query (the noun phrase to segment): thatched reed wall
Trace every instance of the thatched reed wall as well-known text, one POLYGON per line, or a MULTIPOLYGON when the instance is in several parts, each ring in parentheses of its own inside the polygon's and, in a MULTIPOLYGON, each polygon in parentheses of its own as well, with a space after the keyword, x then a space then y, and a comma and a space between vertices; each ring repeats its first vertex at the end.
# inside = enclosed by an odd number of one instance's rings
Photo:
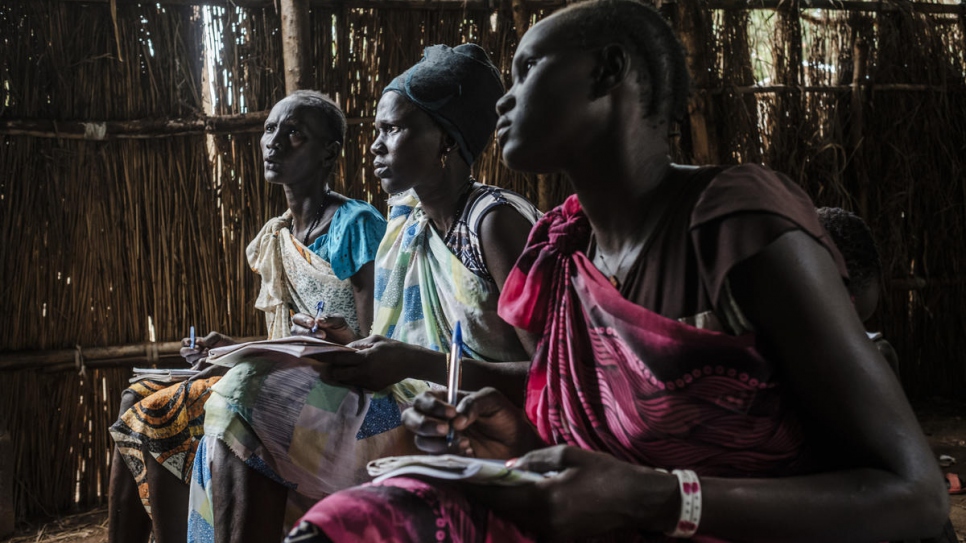
MULTIPOLYGON (((259 115, 285 94, 278 14, 270 2, 238 1, 249 8, 187 6, 183 1, 144 5, 118 0, 114 16, 108 2, 9 0, 0 5, 0 315, 0 423, 14 434, 15 503, 19 520, 104 501, 111 443, 107 434, 130 365, 158 361, 149 347, 141 361, 88 361, 81 376, 70 352, 55 365, 43 365, 27 352, 176 341, 190 326, 244 336, 263 334, 262 319, 251 310, 257 285, 244 260, 244 247, 265 219, 284 210, 281 195, 261 181, 257 146, 259 115), (79 139, 85 128, 95 136, 101 126, 71 123, 105 123, 106 139, 79 139)), ((966 113, 963 10, 853 2, 836 4, 853 9, 799 10, 791 1, 776 10, 682 2, 663 6, 689 48, 696 89, 690 122, 682 127, 675 154, 684 162, 762 161, 800 181, 820 205, 837 205, 858 211, 871 223, 882 248, 888 282, 878 323, 899 351, 904 384, 912 396, 962 396, 966 345, 966 257, 966 113)), ((479 42, 507 70, 518 37, 513 8, 521 24, 542 14, 541 3, 438 3, 364 9, 361 2, 314 2, 310 15, 310 86, 334 95, 353 120, 336 189, 384 208, 384 199, 367 169, 372 116, 382 87, 432 43, 479 42)), ((538 195, 536 178, 500 168, 495 148, 483 158, 478 177, 552 205, 568 193, 566 184, 551 175, 538 195)))

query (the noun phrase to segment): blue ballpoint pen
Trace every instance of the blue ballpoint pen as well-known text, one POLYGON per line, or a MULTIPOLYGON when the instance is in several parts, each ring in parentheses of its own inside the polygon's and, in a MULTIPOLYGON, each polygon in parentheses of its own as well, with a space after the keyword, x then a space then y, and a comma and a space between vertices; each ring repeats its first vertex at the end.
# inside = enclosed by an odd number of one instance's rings
POLYGON ((312 333, 316 333, 318 329, 318 325, 317 321, 322 315, 325 305, 325 300, 320 300, 317 305, 317 312, 315 317, 315 321, 311 330, 312 333))
MULTIPOLYGON (((448 363, 448 379, 447 400, 450 405, 456 405, 461 378, 462 338, 460 321, 457 321, 453 333, 449 360, 448 363)), ((456 434, 451 422, 447 437, 447 444, 451 445, 456 434)))

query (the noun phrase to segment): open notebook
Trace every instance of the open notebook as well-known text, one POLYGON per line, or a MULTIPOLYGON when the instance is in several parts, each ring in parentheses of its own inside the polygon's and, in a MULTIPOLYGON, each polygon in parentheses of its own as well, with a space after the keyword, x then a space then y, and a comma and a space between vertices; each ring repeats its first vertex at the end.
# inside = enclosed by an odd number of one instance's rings
POLYGON ((212 364, 228 367, 232 367, 246 356, 255 353, 281 353, 295 358, 314 359, 326 353, 345 351, 356 351, 353 348, 308 336, 291 336, 285 338, 255 341, 210 349, 207 361, 212 364))
POLYGON ((133 375, 129 382, 133 383, 142 380, 149 380, 163 382, 174 383, 184 381, 197 374, 198 370, 186 368, 182 369, 143 368, 142 368, 135 367, 133 370, 133 375))
POLYGON ((371 461, 367 465, 368 474, 374 478, 372 482, 377 483, 392 477, 406 475, 420 475, 438 479, 463 481, 478 484, 512 486, 531 483, 544 479, 546 475, 529 471, 507 468, 503 461, 471 458, 453 455, 413 455, 387 457, 371 461))

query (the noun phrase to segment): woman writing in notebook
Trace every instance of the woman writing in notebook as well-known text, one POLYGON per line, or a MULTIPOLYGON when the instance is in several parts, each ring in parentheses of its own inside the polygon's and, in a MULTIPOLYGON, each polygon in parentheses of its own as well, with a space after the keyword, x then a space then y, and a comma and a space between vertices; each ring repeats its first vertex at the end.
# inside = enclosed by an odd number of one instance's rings
MULTIPOLYGON (((255 306, 265 314, 269 338, 288 336, 291 311, 310 311, 318 299, 326 299, 332 308, 345 316, 349 327, 366 334, 372 320, 373 257, 385 229, 385 219, 370 205, 332 192, 329 183, 344 141, 346 126, 345 116, 336 104, 318 92, 298 91, 275 104, 267 118, 261 140, 264 178, 284 189, 289 209, 282 215, 268 221, 247 249, 248 263, 263 280, 255 306)), ((211 368, 192 380, 173 386, 167 383, 140 381, 124 392, 120 419, 110 430, 117 444, 112 465, 109 506, 109 538, 111 542, 132 543, 147 541, 152 530, 157 543, 185 541, 191 469, 203 428, 204 406, 220 377, 220 368, 211 368)), ((190 362, 202 359, 207 349, 234 343, 230 337, 214 332, 198 340, 195 350, 186 343, 183 353, 190 362)))

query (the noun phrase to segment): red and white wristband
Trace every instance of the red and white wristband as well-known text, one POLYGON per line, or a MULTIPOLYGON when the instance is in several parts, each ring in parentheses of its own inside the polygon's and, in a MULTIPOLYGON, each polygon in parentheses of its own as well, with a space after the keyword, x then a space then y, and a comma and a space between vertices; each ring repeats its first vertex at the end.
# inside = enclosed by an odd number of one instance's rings
POLYGON ((673 470, 672 472, 678 479, 681 498, 681 507, 678 521, 673 531, 665 533, 671 537, 678 538, 690 538, 695 535, 700 522, 702 509, 702 500, 701 487, 696 472, 689 470, 673 470))

